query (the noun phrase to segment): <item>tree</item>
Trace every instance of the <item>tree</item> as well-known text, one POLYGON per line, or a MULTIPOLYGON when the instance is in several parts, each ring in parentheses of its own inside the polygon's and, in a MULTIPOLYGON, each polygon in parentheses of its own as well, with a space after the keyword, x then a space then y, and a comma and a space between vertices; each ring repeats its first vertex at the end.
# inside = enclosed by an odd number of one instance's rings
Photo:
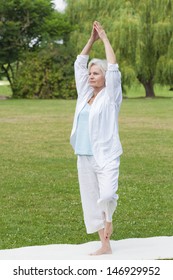
POLYGON ((16 79, 19 75, 24 61, 26 61, 26 56, 31 56, 32 53, 40 51, 52 42, 59 44, 59 40, 66 38, 71 30, 71 28, 67 20, 65 15, 60 13, 55 10, 52 1, 48 0, 36 0, 32 1, 28 0, 12 0, 8 1, 4 0, 0 0, 0 64, 1 70, 10 83, 13 92, 13 96, 16 96, 18 88, 16 79))
MULTIPOLYGON (((152 1, 148 0, 143 3, 140 2, 138 9, 140 28, 138 35, 138 39, 136 49, 136 66, 135 68, 138 80, 142 83, 146 91, 146 97, 154 97, 154 85, 155 81, 160 82, 157 76, 157 73, 160 61, 164 59, 165 64, 164 68, 166 72, 165 71, 164 80, 164 84, 168 84, 170 75, 167 75, 169 71, 168 69, 171 69, 168 58, 170 53, 170 48, 172 44, 173 36, 173 1, 161 0, 156 0, 152 1)), ((172 65, 172 73, 173 71, 173 63, 172 65)))
POLYGON ((71 99, 76 97, 76 93, 74 81, 73 64, 74 59, 73 57, 71 48, 69 46, 67 47, 62 44, 51 43, 37 52, 28 53, 23 61, 22 66, 19 70, 17 74, 15 79, 15 83, 16 95, 13 95, 13 97, 22 98, 56 98, 71 99))
MULTIPOLYGON (((170 8, 172 12, 169 14, 168 12, 168 18, 166 19, 172 23, 170 24, 166 21, 165 20, 166 32, 165 37, 168 36, 172 37, 171 38, 167 47, 166 45, 165 48, 167 48, 167 50, 165 53, 164 50, 158 60, 156 78, 157 82, 163 85, 165 84, 170 85, 170 90, 173 90, 173 36, 170 36, 171 33, 172 35, 173 30, 173 8, 172 6, 172 10, 170 6, 170 8)), ((158 38, 159 37, 160 29, 163 27, 158 25, 157 34, 158 38)), ((165 42, 166 38, 160 38, 165 41, 162 41, 165 42)), ((164 44, 162 43, 163 48, 164 46, 164 44)), ((172 5, 173 7, 173 2, 172 5)))
MULTIPOLYGON (((172 58, 173 54, 172 50, 173 40, 173 0, 143 0, 139 1, 135 0, 108 0, 110 1, 102 0, 98 1, 90 0, 75 1, 67 0, 68 6, 66 11, 71 21, 71 24, 78 24, 78 28, 72 35, 72 41, 76 40, 77 50, 81 49, 81 45, 85 43, 88 35, 91 29, 92 22, 96 19, 100 21, 107 31, 111 42, 116 52, 123 76, 123 83, 129 85, 134 79, 136 77, 140 83, 145 87, 146 97, 155 97, 154 84, 157 82, 161 82, 165 84, 173 84, 173 62, 172 58), (76 39, 80 36, 80 41, 76 39)), ((97 43, 97 47, 92 55, 103 56, 103 50, 97 43)))

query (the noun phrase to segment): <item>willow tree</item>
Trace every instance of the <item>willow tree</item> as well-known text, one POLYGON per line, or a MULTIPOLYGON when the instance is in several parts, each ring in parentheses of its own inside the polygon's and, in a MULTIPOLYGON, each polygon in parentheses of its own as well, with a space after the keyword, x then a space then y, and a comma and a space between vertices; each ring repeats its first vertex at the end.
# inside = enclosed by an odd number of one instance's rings
MULTIPOLYGON (((71 20, 71 24, 77 25, 76 31, 72 35, 77 47, 76 48, 77 52, 80 49, 87 39, 91 28, 92 22, 96 19, 102 23, 106 30, 116 52, 121 69, 124 78, 123 83, 130 85, 135 76, 140 83, 145 87, 146 97, 155 97, 154 87, 155 81, 165 84, 172 84, 172 77, 171 75, 173 71, 172 54, 173 36, 173 0, 143 0, 139 1, 135 0, 108 0, 101 0, 97 1, 91 0, 83 0, 77 1, 67 0, 68 5, 66 12, 71 20)), ((103 56, 103 48, 98 43, 93 53, 94 56, 103 56)))
POLYGON ((173 37, 173 0, 156 0, 152 1, 148 0, 146 1, 140 1, 138 9, 140 28, 138 34, 138 38, 136 52, 136 66, 135 68, 138 80, 142 83, 145 88, 146 92, 146 96, 154 96, 154 90, 153 86, 156 81, 161 83, 166 84, 170 83, 170 75, 167 75, 170 70, 171 70, 173 74, 173 63, 169 63, 170 56, 173 37), (163 61, 164 65, 163 70, 166 72, 161 81, 158 78, 158 70, 160 61, 163 61))
MULTIPOLYGON (((157 42, 162 42, 158 45, 162 48, 160 57, 159 57, 157 65, 157 73, 156 78, 157 82, 158 82, 163 85, 165 84, 170 85, 170 88, 173 89, 173 34, 173 1, 168 1, 168 4, 167 9, 168 7, 167 17, 164 21, 162 25, 158 23, 157 28, 157 32, 155 32, 155 41, 157 42), (165 37, 161 37, 160 34, 164 34, 165 37), (165 42, 169 41, 169 43, 168 44, 165 42)), ((161 9, 165 9, 164 4, 161 9)))

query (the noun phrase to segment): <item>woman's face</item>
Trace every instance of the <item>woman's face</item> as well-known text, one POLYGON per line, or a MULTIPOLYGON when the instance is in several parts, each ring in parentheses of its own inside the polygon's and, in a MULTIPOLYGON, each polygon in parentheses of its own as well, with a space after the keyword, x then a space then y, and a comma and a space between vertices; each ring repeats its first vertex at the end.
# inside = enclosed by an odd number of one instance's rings
POLYGON ((105 85, 105 78, 102 72, 99 67, 99 66, 93 64, 90 68, 89 75, 89 82, 90 86, 92 86, 94 88, 100 89, 104 87, 105 85))

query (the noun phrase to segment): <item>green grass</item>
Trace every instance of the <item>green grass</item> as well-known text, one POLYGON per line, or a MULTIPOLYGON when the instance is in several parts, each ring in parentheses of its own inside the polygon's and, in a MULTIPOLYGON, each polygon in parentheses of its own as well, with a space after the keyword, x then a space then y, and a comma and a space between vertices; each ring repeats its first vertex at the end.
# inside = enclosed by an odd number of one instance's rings
MULTIPOLYGON (((0 183, 0 249, 37 245, 61 243, 82 243, 98 239, 97 234, 91 235, 86 235, 81 206, 76 169, 76 158, 69 143, 69 139, 75 106, 75 101, 53 100, 0 100, 0 172, 1 176, 0 183)), ((124 99, 119 119, 121 140, 123 145, 124 153, 121 159, 119 186, 119 198, 118 207, 114 217, 114 231, 112 239, 120 239, 138 237, 163 236, 169 236, 173 234, 173 182, 172 178, 173 138, 173 99, 124 99)))
POLYGON ((1 85, 0 83, 0 97, 3 96, 11 97, 12 94, 11 89, 9 85, 1 85))

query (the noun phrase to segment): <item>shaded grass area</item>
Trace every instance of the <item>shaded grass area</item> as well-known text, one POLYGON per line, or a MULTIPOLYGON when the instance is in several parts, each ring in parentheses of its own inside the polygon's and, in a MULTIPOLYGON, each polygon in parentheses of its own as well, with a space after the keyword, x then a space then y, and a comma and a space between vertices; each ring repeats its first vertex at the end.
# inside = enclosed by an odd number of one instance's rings
POLYGON ((5 84, 4 85, 0 84, 0 99, 2 96, 11 97, 12 93, 10 86, 5 84))
MULTIPOLYGON (((130 98, 144 98, 145 96, 145 90, 143 86, 140 83, 136 82, 129 88, 125 87, 126 92, 125 97, 130 98)), ((171 91, 169 86, 161 86, 157 84, 154 87, 156 98, 173 98, 173 91, 171 91)), ((5 84, 0 83, 0 98, 3 96, 5 96, 9 98, 12 96, 12 92, 10 86, 5 84)))
MULTIPOLYGON (((86 235, 81 206, 76 169, 76 158, 69 143, 69 139, 75 106, 75 101, 53 100, 0 100, 0 170, 1 175, 0 186, 1 195, 0 200, 0 249, 37 245, 63 243, 82 243, 98 239, 97 234, 91 235, 86 235)), ((124 99, 119 119, 121 140, 123 145, 124 153, 121 159, 118 208, 114 216, 114 232, 111 238, 116 240, 125 238, 173 235, 173 182, 172 178, 173 132, 173 99, 137 100, 124 99)))

